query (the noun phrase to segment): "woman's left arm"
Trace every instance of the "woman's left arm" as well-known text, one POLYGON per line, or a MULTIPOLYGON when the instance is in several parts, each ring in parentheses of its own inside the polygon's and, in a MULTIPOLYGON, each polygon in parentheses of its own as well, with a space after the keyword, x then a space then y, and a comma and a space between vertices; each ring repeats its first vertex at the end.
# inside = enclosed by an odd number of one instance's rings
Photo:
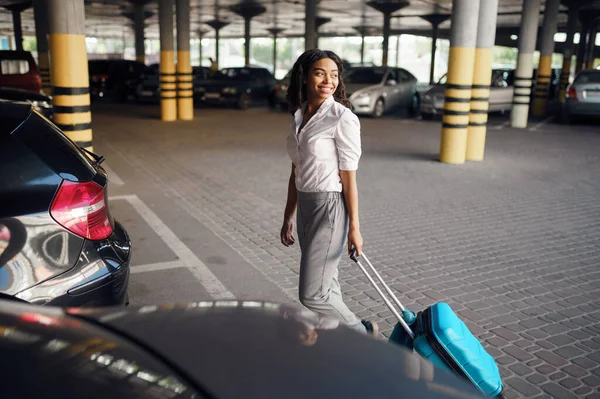
POLYGON ((356 253, 358 257, 362 254, 363 240, 360 231, 358 197, 358 193, 355 170, 341 170, 339 171, 342 183, 344 196, 349 218, 348 247, 348 253, 350 254, 352 247, 356 248, 356 253))

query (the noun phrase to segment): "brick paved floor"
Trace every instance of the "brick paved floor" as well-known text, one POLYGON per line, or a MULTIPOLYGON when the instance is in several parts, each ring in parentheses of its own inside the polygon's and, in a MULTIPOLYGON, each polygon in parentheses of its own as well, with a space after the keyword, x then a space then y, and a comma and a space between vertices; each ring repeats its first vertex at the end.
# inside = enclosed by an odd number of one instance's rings
MULTIPOLYGON (((439 146, 439 123, 414 121, 392 117, 379 120, 362 119, 364 153, 358 174, 360 198, 361 228, 365 241, 365 251, 409 307, 417 310, 443 299, 452 305, 499 363, 507 389, 507 398, 600 398, 600 125, 559 126, 551 123, 517 131, 501 125, 505 120, 494 120, 489 131, 485 162, 456 166, 442 165, 434 160, 439 146)), ((285 248, 278 242, 290 165, 283 147, 289 119, 284 114, 258 109, 243 111, 197 109, 195 122, 163 124, 157 121, 157 107, 95 105, 94 122, 95 149, 123 167, 145 174, 151 183, 263 274, 266 282, 277 284, 291 299, 296 297, 299 247, 285 248)), ((344 293, 350 306, 360 317, 381 319, 384 332, 388 334, 395 320, 351 261, 343 261, 340 272, 344 293)))

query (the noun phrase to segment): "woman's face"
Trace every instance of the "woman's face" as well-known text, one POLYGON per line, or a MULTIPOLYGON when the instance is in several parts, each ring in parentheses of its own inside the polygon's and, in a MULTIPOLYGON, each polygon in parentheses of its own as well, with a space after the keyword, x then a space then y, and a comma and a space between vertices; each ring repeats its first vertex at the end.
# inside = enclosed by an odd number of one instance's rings
POLYGON ((322 100, 326 99, 334 94, 339 82, 339 73, 337 65, 331 58, 325 58, 315 62, 311 67, 305 80, 307 100, 309 101, 322 100))

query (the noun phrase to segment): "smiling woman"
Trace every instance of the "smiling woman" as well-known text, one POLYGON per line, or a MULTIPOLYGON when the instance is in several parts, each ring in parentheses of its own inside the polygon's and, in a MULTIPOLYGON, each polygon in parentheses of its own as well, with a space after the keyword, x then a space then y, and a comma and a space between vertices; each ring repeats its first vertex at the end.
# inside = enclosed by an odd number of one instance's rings
POLYGON ((335 317, 357 331, 378 335, 377 324, 365 320, 361 321, 344 303, 338 279, 338 265, 344 252, 344 246, 347 237, 348 254, 353 247, 360 256, 363 242, 359 226, 356 172, 361 154, 360 125, 358 118, 352 113, 345 91, 343 80, 343 62, 334 52, 315 49, 303 53, 295 63, 291 76, 287 97, 293 117, 290 134, 287 140, 287 149, 292 162, 284 220, 280 235, 282 244, 286 246, 294 245, 294 215, 297 209, 297 231, 301 252, 299 298, 301 303, 318 314, 335 317))

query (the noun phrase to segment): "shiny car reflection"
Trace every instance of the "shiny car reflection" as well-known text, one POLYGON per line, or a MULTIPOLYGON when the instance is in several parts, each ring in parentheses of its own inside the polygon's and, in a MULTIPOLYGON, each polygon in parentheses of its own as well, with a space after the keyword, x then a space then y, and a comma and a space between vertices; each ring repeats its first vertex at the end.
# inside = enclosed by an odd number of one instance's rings
POLYGON ((12 296, 32 303, 71 306, 112 305, 127 302, 131 242, 123 226, 111 216, 107 194, 108 178, 100 163, 103 159, 93 154, 88 156, 47 119, 42 117, 30 104, 0 101, 0 294, 12 296))
POLYGON ((159 398, 359 398, 481 398, 472 386, 407 350, 352 331, 334 320, 319 317, 305 309, 261 301, 206 301, 126 308, 98 309, 59 309, 0 301, 0 356, 12 362, 0 362, 0 397, 159 398), (33 376, 36 384, 19 383, 33 376))

